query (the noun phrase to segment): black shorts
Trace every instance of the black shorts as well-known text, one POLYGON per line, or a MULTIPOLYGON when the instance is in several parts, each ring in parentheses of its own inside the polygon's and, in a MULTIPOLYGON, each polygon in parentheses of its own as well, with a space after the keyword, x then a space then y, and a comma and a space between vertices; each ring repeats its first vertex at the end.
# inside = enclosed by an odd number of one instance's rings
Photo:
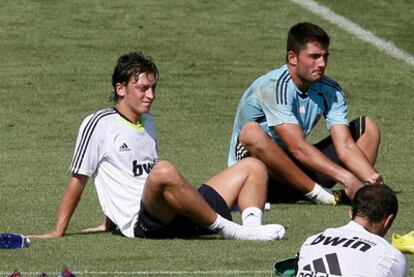
MULTIPOLYGON (((270 178, 269 181, 267 200, 272 203, 291 203, 307 199, 302 193, 284 184, 277 180, 270 178)), ((291 154, 286 151, 286 153, 296 164, 300 169, 314 181, 324 187, 331 188, 336 184, 336 182, 323 175, 313 171, 307 168, 294 158, 291 154)), ((330 159, 334 162, 343 166, 339 159, 333 145, 331 136, 329 136, 314 145, 317 148, 322 152, 330 159)), ((350 122, 349 127, 352 136, 355 142, 361 137, 365 130, 365 117, 363 116, 350 122)), ((238 160, 250 156, 250 155, 238 141, 238 143, 236 151, 238 160)))
MULTIPOLYGON (((212 231, 196 224, 189 219, 179 214, 178 213, 170 223, 166 224, 150 214, 141 200, 141 206, 138 218, 134 228, 134 233, 135 237, 160 239, 167 238, 186 238, 195 236, 212 234, 212 231)), ((223 198, 212 188, 204 183, 198 190, 200 194, 210 206, 214 210, 223 217, 227 219, 232 220, 231 212, 223 198)))

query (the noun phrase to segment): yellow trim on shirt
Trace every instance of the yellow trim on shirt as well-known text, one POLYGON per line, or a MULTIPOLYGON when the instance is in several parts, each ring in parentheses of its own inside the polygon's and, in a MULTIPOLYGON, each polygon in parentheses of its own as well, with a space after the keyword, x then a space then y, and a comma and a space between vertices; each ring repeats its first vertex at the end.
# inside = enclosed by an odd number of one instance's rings
POLYGON ((145 118, 141 118, 140 123, 136 124, 133 123, 120 116, 118 119, 119 122, 127 123, 126 124, 136 130, 138 132, 143 132, 145 130, 144 127, 146 119, 145 118))

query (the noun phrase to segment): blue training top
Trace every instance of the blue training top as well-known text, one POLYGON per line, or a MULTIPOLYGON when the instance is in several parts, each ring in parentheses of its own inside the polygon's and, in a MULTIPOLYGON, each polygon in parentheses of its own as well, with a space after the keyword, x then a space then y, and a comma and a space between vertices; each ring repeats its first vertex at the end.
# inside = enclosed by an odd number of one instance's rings
POLYGON ((330 129, 332 125, 337 124, 349 125, 347 104, 344 93, 338 83, 326 76, 320 81, 312 84, 307 92, 301 92, 297 87, 289 74, 287 65, 283 65, 281 68, 273 70, 262 76, 252 83, 248 89, 244 92, 237 109, 232 134, 228 159, 229 166, 237 162, 236 157, 236 148, 237 140, 240 130, 244 124, 251 121, 258 122, 264 131, 277 143, 284 149, 284 145, 279 137, 274 131, 272 127, 282 124, 296 124, 300 126, 305 137, 309 134, 322 115, 326 118, 326 128, 330 129))

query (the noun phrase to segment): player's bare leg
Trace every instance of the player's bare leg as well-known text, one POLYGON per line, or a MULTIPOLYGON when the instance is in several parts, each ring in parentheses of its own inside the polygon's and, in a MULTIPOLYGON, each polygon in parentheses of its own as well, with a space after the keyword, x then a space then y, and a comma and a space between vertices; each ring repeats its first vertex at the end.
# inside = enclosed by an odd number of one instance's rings
POLYGON ((241 130, 239 136, 239 140, 242 144, 245 147, 252 157, 255 157, 262 161, 268 168, 272 177, 279 180, 284 183, 288 184, 304 194, 310 192, 314 187, 314 181, 303 172, 286 154, 261 128, 259 124, 255 122, 246 123, 241 130))
POLYGON ((275 179, 297 190, 316 203, 321 204, 335 204, 335 198, 331 191, 316 183, 299 168, 293 161, 261 128, 259 124, 255 122, 249 122, 242 127, 239 136, 239 141, 247 150, 251 156, 261 160, 267 167, 270 175, 275 179))
POLYGON ((147 210, 154 216, 165 223, 169 223, 177 213, 184 215, 200 225, 205 226, 211 225, 216 220, 216 213, 210 207, 193 186, 189 184, 172 163, 165 161, 159 161, 154 167, 148 177, 145 186, 143 196, 143 201, 147 210))
POLYGON ((376 161, 380 142, 380 130, 376 123, 370 118, 369 117, 365 117, 365 130, 361 137, 358 139, 356 143, 365 155, 372 165, 374 165, 376 161))
POLYGON ((154 167, 147 179, 143 195, 144 204, 151 215, 166 223, 170 223, 176 213, 183 215, 200 225, 208 228, 213 231, 218 232, 226 239, 251 240, 274 240, 281 239, 285 233, 283 226, 275 224, 274 225, 242 226, 222 217, 213 210, 195 189, 191 186, 171 163, 167 161, 159 161, 154 167))
POLYGON ((224 170, 210 179, 206 182, 209 186, 213 187, 223 198, 226 202, 229 208, 230 208, 237 204, 241 211, 249 207, 256 207, 263 209, 266 200, 267 188, 267 182, 268 178, 266 166, 259 160, 252 158, 245 158, 236 164, 224 170))
POLYGON ((207 184, 218 192, 226 202, 229 208, 233 208, 237 204, 241 214, 243 225, 261 225, 262 221, 264 205, 267 197, 267 186, 268 176, 266 166, 260 161, 254 158, 248 157, 221 172, 207 181, 207 184))

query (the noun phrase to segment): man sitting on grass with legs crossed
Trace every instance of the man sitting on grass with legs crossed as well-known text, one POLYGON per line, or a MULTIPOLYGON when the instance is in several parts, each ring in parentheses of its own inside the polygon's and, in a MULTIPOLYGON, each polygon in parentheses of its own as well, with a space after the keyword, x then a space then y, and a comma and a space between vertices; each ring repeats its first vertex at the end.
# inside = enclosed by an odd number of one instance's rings
POLYGON ((140 53, 130 53, 119 58, 112 77, 115 104, 113 108, 104 109, 86 117, 80 127, 71 166, 72 175, 62 199, 54 230, 50 232, 30 237, 45 238, 60 237, 64 235, 70 220, 78 204, 89 177, 93 178, 101 207, 105 216, 104 224, 87 231, 109 231, 116 227, 126 237, 161 238, 188 237, 214 233, 220 233, 224 239, 249 240, 278 240, 284 236, 285 230, 283 226, 276 224, 262 225, 262 216, 267 190, 267 171, 263 163, 253 158, 246 159, 234 166, 227 168, 210 179, 197 190, 183 177, 173 164, 167 161, 159 161, 154 119, 149 112, 154 99, 158 77, 158 70, 152 59, 140 53), (237 204, 242 214, 242 225, 232 222, 230 209, 237 204))
POLYGON ((266 164, 271 176, 269 180, 269 202, 293 202, 306 197, 319 204, 337 204, 338 201, 330 189, 338 182, 344 186, 346 195, 352 199, 355 192, 366 182, 374 184, 382 183, 382 177, 373 166, 376 160, 380 139, 380 130, 371 118, 362 117, 348 123, 348 105, 341 87, 332 79, 324 75, 328 57, 329 37, 321 27, 310 23, 298 23, 289 30, 287 42, 286 64, 279 68, 271 71, 256 80, 246 91, 241 99, 236 113, 230 146, 228 164, 232 165, 244 158, 250 156, 257 158, 266 164), (304 140, 322 116, 326 118, 326 125, 330 132, 329 137, 314 145, 304 140))

